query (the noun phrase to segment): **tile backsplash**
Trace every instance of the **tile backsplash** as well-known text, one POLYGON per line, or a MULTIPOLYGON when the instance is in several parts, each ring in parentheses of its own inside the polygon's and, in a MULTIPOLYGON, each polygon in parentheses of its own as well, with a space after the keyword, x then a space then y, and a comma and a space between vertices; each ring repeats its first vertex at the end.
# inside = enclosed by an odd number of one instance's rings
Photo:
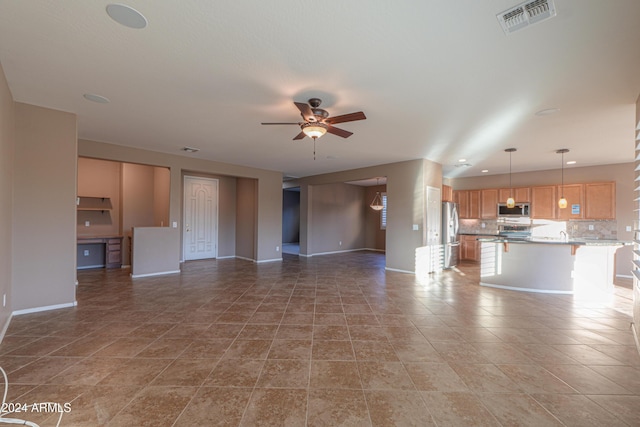
MULTIPOLYGON (((523 225, 530 225, 533 237, 550 237, 555 238, 559 237, 561 231, 565 231, 570 238, 617 239, 617 220, 571 220, 567 221, 539 220, 532 219, 527 221, 523 225)), ((496 219, 491 220, 487 219, 460 219, 460 234, 497 234, 499 231, 499 225, 503 223, 496 219)))

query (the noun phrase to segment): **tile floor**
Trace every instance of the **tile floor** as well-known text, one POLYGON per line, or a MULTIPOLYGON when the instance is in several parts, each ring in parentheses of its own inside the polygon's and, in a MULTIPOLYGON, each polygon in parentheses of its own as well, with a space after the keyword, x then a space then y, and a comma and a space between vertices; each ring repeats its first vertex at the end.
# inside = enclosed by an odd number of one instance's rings
MULTIPOLYGON (((131 280, 127 270, 92 270, 79 272, 78 307, 14 317, 0 348, 0 365, 7 371, 9 382, 8 403, 70 402, 70 412, 62 414, 60 426, 258 426, 262 425, 287 426, 486 426, 640 426, 640 360, 630 330, 631 290, 620 286, 611 298, 585 299, 569 296, 530 294, 478 287, 478 267, 469 263, 420 283, 411 275, 384 271, 384 255, 370 251, 308 258, 286 255, 283 262, 257 265, 241 260, 198 261, 184 264, 182 274, 131 280)), ((59 414, 30 408, 25 412, 9 414, 47 427, 57 425, 59 414)))

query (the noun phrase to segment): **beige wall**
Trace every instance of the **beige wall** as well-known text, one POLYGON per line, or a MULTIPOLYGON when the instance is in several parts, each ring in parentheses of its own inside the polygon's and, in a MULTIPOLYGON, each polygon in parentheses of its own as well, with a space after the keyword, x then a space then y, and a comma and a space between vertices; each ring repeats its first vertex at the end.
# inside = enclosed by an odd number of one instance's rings
POLYGON ((315 254, 322 253, 365 248, 365 235, 364 187, 340 183, 326 184, 314 186, 311 209, 315 218, 322 218, 322 221, 313 221, 310 228, 311 236, 311 253, 315 254))
POLYGON ((76 115, 20 103, 15 103, 15 132, 13 238, 12 253, 13 311, 24 310, 75 303, 76 259, 76 181, 77 165, 76 156, 77 144, 76 115))
POLYGON ((257 182, 253 179, 239 178, 237 181, 237 189, 236 222, 237 226, 236 239, 236 256, 249 259, 256 259, 256 248, 255 233, 257 210, 257 196, 256 198, 257 182))
MULTIPOLYGON (((601 166, 579 167, 571 166, 564 169, 564 184, 612 181, 616 181, 616 204, 617 238, 621 240, 629 241, 633 240, 633 232, 626 231, 627 226, 634 227, 634 163, 623 163, 601 166)), ((561 181, 561 169, 553 170, 517 173, 512 174, 513 187, 545 185, 559 185, 561 181)), ((509 178, 507 174, 466 178, 459 178, 450 180, 452 186, 455 190, 493 188, 499 187, 508 188, 509 184, 509 178)), ((616 275, 630 276, 632 253, 632 248, 628 246, 618 250, 616 254, 616 275)))
POLYGON ((191 157, 169 154, 137 149, 111 144, 85 140, 78 140, 78 155, 88 157, 166 167, 170 169, 171 178, 169 223, 175 221, 182 227, 182 177, 184 173, 195 174, 214 175, 256 179, 258 204, 255 233, 257 241, 255 260, 260 261, 276 260, 281 259, 281 253, 276 249, 281 246, 282 174, 277 172, 199 159, 191 157))
POLYGON ((317 185, 345 182, 387 176, 388 215, 386 237, 386 266, 389 269, 410 272, 415 272, 415 250, 424 244, 423 227, 426 221, 425 212, 425 196, 426 186, 442 187, 442 166, 432 161, 420 159, 320 175, 303 178, 295 183, 301 187, 301 225, 300 248, 301 254, 313 255, 313 229, 325 220, 313 212, 313 202, 317 185), (413 230, 414 223, 419 226, 419 230, 413 230))
POLYGON ((0 67, 0 340, 8 324, 12 310, 11 274, 12 246, 13 174, 14 169, 13 164, 15 135, 14 134, 14 103, 1 64, 0 67), (7 305, 3 307, 2 300, 2 295, 6 295, 7 305))
POLYGON ((121 234, 121 219, 120 210, 122 164, 118 162, 110 162, 94 159, 78 158, 77 162, 78 172, 77 195, 87 197, 101 197, 110 198, 112 210, 103 212, 97 211, 77 211, 77 237, 94 236, 112 236, 121 234), (84 225, 89 220, 89 226, 84 225))
POLYGON ((154 186, 153 190, 154 196, 154 221, 153 225, 157 227, 170 227, 169 219, 170 193, 170 171, 166 168, 162 168, 154 167, 154 186))

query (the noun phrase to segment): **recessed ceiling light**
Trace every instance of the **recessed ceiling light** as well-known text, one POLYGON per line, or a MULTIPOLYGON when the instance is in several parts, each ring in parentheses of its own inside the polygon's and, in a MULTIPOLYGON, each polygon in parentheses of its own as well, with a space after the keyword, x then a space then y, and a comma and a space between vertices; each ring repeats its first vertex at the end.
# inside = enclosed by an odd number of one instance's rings
POLYGON ((95 94, 87 93, 82 96, 86 99, 93 102, 106 104, 110 102, 111 101, 107 98, 103 96, 95 94))
POLYGON ((566 164, 568 165, 572 165, 578 163, 574 160, 570 161, 567 161, 566 164))
POLYGON ((194 153, 200 150, 198 148, 190 147, 186 147, 186 146, 181 149, 181 150, 186 152, 189 153, 194 153))
POLYGON ((128 6, 120 4, 110 4, 106 6, 106 11, 113 20, 127 27, 135 29, 141 29, 147 27, 147 20, 141 13, 128 6))
POLYGON ((467 160, 468 159, 462 158, 458 160, 458 162, 463 163, 467 161, 467 160))
POLYGON ((559 108, 550 108, 546 109, 540 110, 535 113, 535 115, 540 116, 546 116, 554 114, 560 111, 559 108))
POLYGON ((484 173, 488 173, 489 171, 490 170, 485 169, 480 172, 484 173))

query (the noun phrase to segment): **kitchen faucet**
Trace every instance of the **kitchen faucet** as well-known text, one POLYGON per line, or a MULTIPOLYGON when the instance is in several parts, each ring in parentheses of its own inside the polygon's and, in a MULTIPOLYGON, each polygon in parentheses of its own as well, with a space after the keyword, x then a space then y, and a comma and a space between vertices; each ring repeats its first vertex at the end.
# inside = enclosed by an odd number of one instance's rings
POLYGON ((566 241, 568 240, 568 236, 566 232, 563 230, 561 230, 559 234, 561 235, 562 240, 566 241))

